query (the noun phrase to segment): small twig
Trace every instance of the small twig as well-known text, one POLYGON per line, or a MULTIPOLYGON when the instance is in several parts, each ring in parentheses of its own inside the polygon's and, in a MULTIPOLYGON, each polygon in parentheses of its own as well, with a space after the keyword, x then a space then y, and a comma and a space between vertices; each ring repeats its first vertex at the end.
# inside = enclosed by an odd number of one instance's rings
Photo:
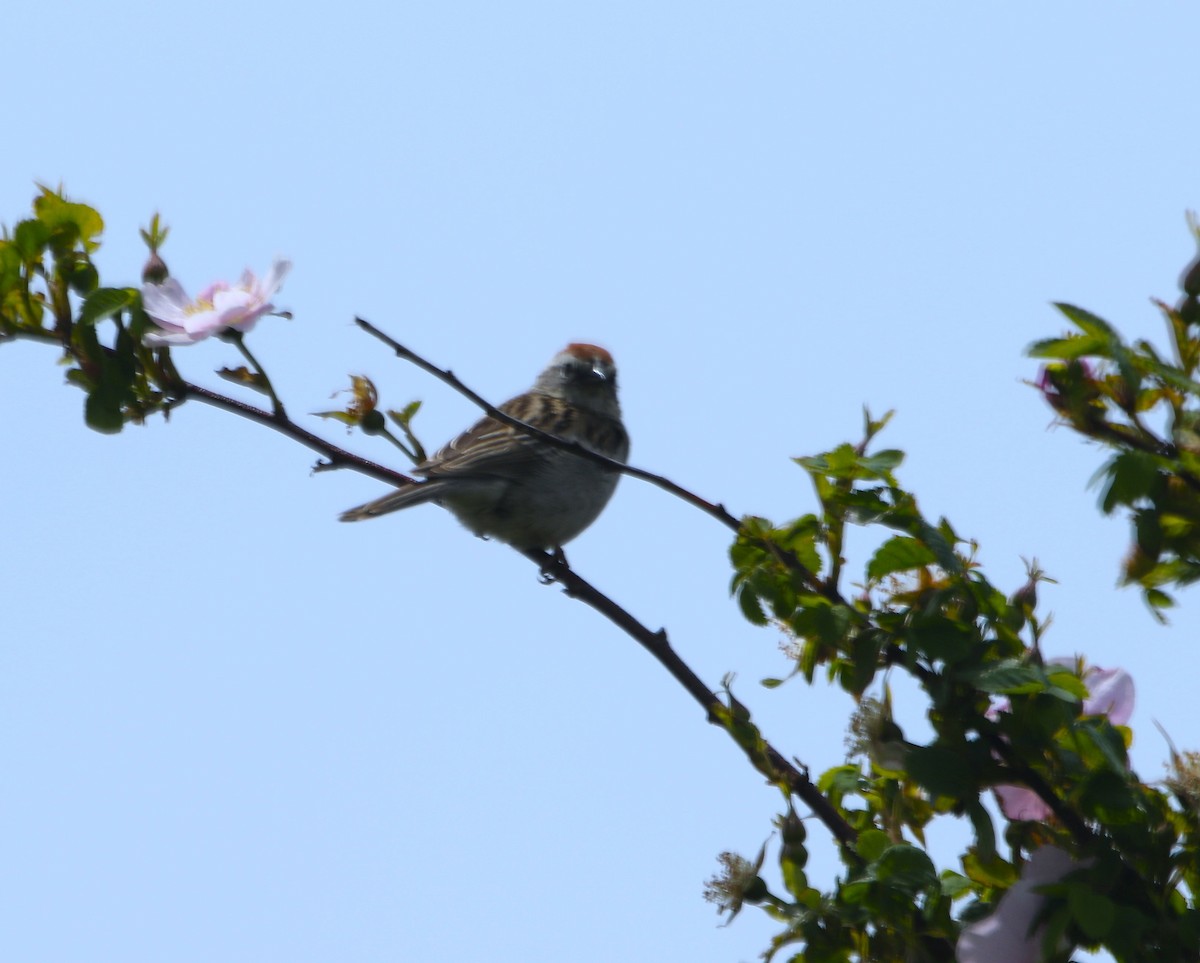
POLYGON ((185 398, 194 398, 215 407, 234 413, 280 432, 324 456, 328 461, 318 464, 318 470, 344 467, 353 469, 382 481, 396 486, 413 483, 413 479, 403 473, 390 469, 351 453, 302 428, 284 416, 267 411, 218 393, 190 382, 183 381, 173 386, 185 398))
POLYGON ((419 464, 425 460, 423 457, 418 457, 417 453, 409 448, 406 444, 385 426, 374 433, 388 441, 401 451, 414 465, 419 464))
MULTIPOLYGON (((566 594, 586 604, 607 618, 646 649, 683 687, 705 711, 709 722, 721 725, 717 712, 721 705, 714 693, 670 646, 665 630, 652 631, 619 605, 573 571, 562 556, 535 550, 521 552, 537 565, 545 577, 562 585, 566 594)), ((800 798, 826 826, 838 841, 847 847, 852 847, 858 835, 813 783, 807 773, 796 767, 768 743, 765 747, 766 754, 775 772, 793 794, 800 798)))
POLYGON ((265 369, 251 352, 245 343, 244 334, 236 329, 227 329, 221 336, 223 340, 233 344, 255 371, 262 380, 262 385, 271 401, 276 417, 284 421, 288 420, 284 406, 275 391, 269 377, 266 373, 265 369))

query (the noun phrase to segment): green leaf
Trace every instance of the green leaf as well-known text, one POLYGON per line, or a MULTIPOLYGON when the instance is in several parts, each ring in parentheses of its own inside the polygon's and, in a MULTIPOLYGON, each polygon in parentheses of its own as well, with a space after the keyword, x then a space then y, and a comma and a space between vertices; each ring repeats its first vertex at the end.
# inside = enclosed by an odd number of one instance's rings
POLYGON ((769 620, 762 606, 757 594, 749 584, 742 584, 737 593, 737 601, 744 617, 752 624, 758 626, 766 625, 769 620))
POLYGON ((925 851, 907 843, 899 843, 891 846, 879 857, 874 867, 875 877, 882 881, 886 881, 908 893, 913 894, 940 884, 934 864, 925 851))
POLYGON ((934 562, 935 556, 932 550, 914 538, 898 535, 891 538, 878 549, 868 564, 867 575, 870 580, 876 581, 894 572, 919 568, 934 562))
POLYGON ((1018 873, 1012 864, 995 855, 987 858, 973 846, 962 859, 964 873, 972 880, 987 886, 1008 889, 1018 880, 1018 873))
POLYGON ((841 808, 841 804, 845 796, 858 794, 863 781, 863 776, 858 766, 848 764, 829 769, 818 778, 818 789, 827 796, 835 807, 841 808))
POLYGON ((909 774, 915 781, 933 795, 959 798, 973 794, 976 788, 970 770, 964 765, 961 753, 937 746, 918 746, 910 749, 907 756, 909 774))
POLYGON ((994 694, 1017 694, 1039 692, 1048 688, 1042 670, 1036 667, 1027 665, 1015 659, 1007 659, 992 664, 974 672, 966 673, 965 677, 982 691, 994 694))
POLYGON ((891 471, 902 464, 906 456, 902 450, 896 449, 885 449, 863 457, 862 464, 870 470, 881 472, 891 471))
POLYGON ((854 695, 861 695, 870 684, 879 668, 881 647, 887 642, 887 635, 870 629, 855 634, 851 641, 850 658, 842 660, 839 667, 839 680, 844 689, 854 695))
POLYGON ((1067 883, 1067 903, 1072 916, 1085 935, 1093 940, 1102 940, 1110 930, 1114 919, 1116 907, 1112 900, 1100 893, 1094 891, 1091 882, 1067 883))
POLYGON ((977 844, 972 848, 977 857, 986 863, 995 859, 997 854, 994 827, 990 815, 977 797, 968 801, 966 805, 966 812, 974 830, 977 844))
POLYGON ((980 644, 976 633, 969 627, 942 616, 914 619, 905 636, 910 646, 931 659, 953 664, 963 660, 977 652, 980 644))
POLYGON ((794 862, 784 858, 781 862, 781 873, 785 886, 791 895, 798 901, 804 899, 810 891, 804 870, 794 862))
POLYGON ((406 428, 420 409, 422 402, 418 400, 411 402, 401 410, 388 410, 387 415, 400 426, 406 428))
POLYGON ((1158 478, 1159 470, 1154 458, 1142 452, 1126 451, 1114 457, 1104 469, 1110 480, 1100 502, 1104 514, 1111 514, 1115 508, 1121 505, 1133 505, 1150 498, 1158 478))
MULTIPOLYGON (((1168 593, 1156 588, 1147 588, 1144 592, 1144 596, 1145 600, 1152 610, 1168 609, 1175 606, 1175 600, 1168 593)), ((1156 614, 1161 620, 1161 615, 1156 614)))
POLYGON ((1105 339, 1089 336, 1072 335, 1065 338, 1056 338, 1040 340, 1029 347, 1026 352, 1029 357, 1069 361, 1079 358, 1104 354, 1107 342, 1105 339))
POLYGON ((59 193, 43 187, 42 194, 34 201, 34 209, 39 219, 54 234, 63 236, 73 246, 75 240, 79 240, 87 252, 94 251, 99 245, 96 239, 103 232, 104 224, 101 215, 94 209, 86 205, 69 201, 59 193))
POLYGON ((1089 774, 1079 796, 1079 808, 1085 816, 1099 819, 1110 825, 1128 824, 1143 818, 1143 813, 1138 804, 1138 798, 1124 778, 1112 769, 1101 769, 1089 774))
POLYGON ((120 312, 135 303, 140 293, 134 288, 100 288, 86 298, 80 310, 78 318, 78 323, 93 325, 120 312))
POLYGON ((1121 733, 1105 719, 1081 719, 1075 730, 1086 746, 1091 745, 1103 761, 1112 771, 1123 775, 1127 773, 1125 745, 1121 733))
POLYGON ((870 829, 860 834, 855 843, 855 848, 859 855, 867 862, 875 862, 891 844, 891 840, 887 833, 877 829, 870 829))
POLYGON ((970 892, 973 887, 973 883, 968 877, 950 870, 943 870, 940 875, 941 889, 943 894, 953 900, 970 892))
POLYGON ((821 597, 807 595, 798 600, 799 610, 794 613, 788 622, 793 632, 800 637, 816 640, 827 645, 836 645, 843 640, 851 622, 851 612, 845 605, 834 604, 821 597))
POLYGON ((46 225, 40 221, 32 220, 24 220, 17 224, 13 233, 13 242, 23 261, 27 263, 32 263, 39 260, 49 241, 50 232, 46 225))
POLYGON ((88 394, 85 403, 85 422, 92 429, 105 434, 115 434, 122 430, 124 423, 120 399, 103 384, 88 394))
POLYGON ((1086 310, 1065 302, 1057 302, 1054 306, 1081 329, 1084 333, 1106 339, 1112 339, 1115 333, 1111 325, 1106 321, 1086 310))

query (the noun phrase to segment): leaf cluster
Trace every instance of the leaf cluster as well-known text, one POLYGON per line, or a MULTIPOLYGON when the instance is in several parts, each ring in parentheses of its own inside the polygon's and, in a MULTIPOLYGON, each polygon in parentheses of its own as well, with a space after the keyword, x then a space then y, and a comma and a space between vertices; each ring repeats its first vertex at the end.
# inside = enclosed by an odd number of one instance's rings
POLYGON ((1105 514, 1127 511, 1132 524, 1131 546, 1122 566, 1122 581, 1141 586, 1146 601, 1158 616, 1175 603, 1164 587, 1188 585, 1200 578, 1200 339, 1200 256, 1183 272, 1183 295, 1175 306, 1156 301, 1166 323, 1167 345, 1163 349, 1142 338, 1128 343, 1110 323, 1083 309, 1066 303, 1055 305, 1073 327, 1069 332, 1032 344, 1029 355, 1047 362, 1036 385, 1061 421, 1077 433, 1113 452, 1094 477, 1101 490, 1100 507, 1105 514))
MULTIPOLYGON (((857 701, 851 758, 820 776, 817 787, 858 835, 853 847, 843 847, 844 872, 832 890, 819 891, 804 880, 796 848, 785 840, 779 859, 786 894, 762 893, 761 906, 786 925, 766 956, 794 943, 804 946, 791 960, 950 960, 962 925, 989 912, 1020 876, 1023 855, 1045 844, 1066 849, 1081 868, 1049 891, 1044 916, 1046 930, 1071 945, 1106 946, 1121 960, 1142 959, 1146 946, 1155 946, 1156 959, 1185 959, 1199 945, 1194 890, 1184 883, 1200 865, 1193 814, 1130 770, 1127 753, 1130 732, 1100 715, 1084 714, 1083 666, 1046 663, 1039 647, 1045 624, 1037 615, 1037 585, 1046 578, 1032 562, 1027 583, 1008 595, 990 582, 974 559, 976 549, 944 519, 928 520, 895 475, 903 456, 895 450, 868 451, 885 422, 867 415, 863 441, 795 461, 809 475, 819 509, 781 525, 759 517, 746 518, 731 551, 733 593, 750 623, 777 626, 788 638, 794 668, 789 678, 764 680, 773 689, 796 677, 812 684, 820 671, 857 701), (925 698, 932 737, 911 742, 893 715, 889 675, 910 675, 925 698), (985 796, 996 786, 1024 786, 1053 814, 1041 821, 1008 820, 1002 844, 985 796), (953 867, 937 868, 924 848, 929 822, 946 817, 966 819, 974 837, 953 867), (851 597, 842 588, 847 532, 851 526, 881 526, 885 536, 870 557, 851 597), (1104 914, 1109 905, 1123 908, 1115 917, 1104 914)), ((741 727, 753 725, 743 705, 741 727)))
POLYGON ((20 221, 0 239, 0 336, 58 342, 68 363, 67 380, 85 391, 84 415, 87 425, 102 433, 118 432, 128 420, 139 424, 152 412, 169 408, 174 378, 167 351, 155 353, 141 342, 149 320, 142 309, 140 292, 133 287, 103 288, 93 259, 104 225, 100 214, 89 206, 68 200, 61 192, 43 187, 33 203, 32 217, 20 221))

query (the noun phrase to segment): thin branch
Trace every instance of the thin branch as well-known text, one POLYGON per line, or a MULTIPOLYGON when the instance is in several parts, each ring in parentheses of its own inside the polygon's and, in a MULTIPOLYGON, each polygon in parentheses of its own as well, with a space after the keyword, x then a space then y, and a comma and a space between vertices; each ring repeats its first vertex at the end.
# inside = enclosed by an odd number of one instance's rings
POLYGON ((302 428, 282 414, 276 414, 221 394, 193 383, 184 381, 174 386, 183 399, 194 398, 214 407, 234 413, 280 432, 324 456, 326 461, 317 464, 317 471, 346 467, 396 486, 413 483, 413 479, 402 473, 388 468, 349 452, 302 428))
MULTIPOLYGON (((326 461, 317 463, 315 470, 321 471, 342 468, 349 468, 394 486, 414 483, 411 477, 347 451, 304 429, 287 417, 281 406, 275 413, 267 411, 183 379, 177 373, 167 353, 163 372, 169 380, 168 392, 175 392, 177 401, 194 398, 214 407, 234 413, 284 434, 325 457, 326 461)), ((72 347, 53 332, 22 329, 11 333, 5 340, 31 340, 54 345, 72 354, 72 347)), ((102 350, 110 357, 114 356, 113 349, 102 345, 102 350)))
MULTIPOLYGON (((567 595, 586 604, 607 618, 646 649, 681 685, 705 711, 709 722, 721 725, 717 712, 721 705, 714 693, 670 646, 665 630, 652 631, 614 601, 602 593, 574 571, 562 556, 535 550, 521 552, 538 566, 544 577, 562 585, 567 595)), ((767 742, 765 752, 776 776, 789 790, 806 804, 842 845, 852 848, 858 835, 812 782, 807 773, 796 767, 767 742)))
POLYGON ((266 391, 272 403, 274 413, 280 420, 289 421, 285 409, 274 388, 272 383, 263 366, 245 343, 244 333, 235 329, 228 329, 220 337, 228 343, 232 343, 248 362, 262 380, 262 386, 266 391))

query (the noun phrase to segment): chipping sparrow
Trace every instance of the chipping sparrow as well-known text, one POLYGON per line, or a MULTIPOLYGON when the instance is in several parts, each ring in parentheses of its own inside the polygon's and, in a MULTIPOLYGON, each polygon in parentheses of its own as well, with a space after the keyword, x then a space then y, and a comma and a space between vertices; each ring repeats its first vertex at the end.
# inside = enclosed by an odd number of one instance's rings
MULTIPOLYGON (((341 521, 358 521, 429 501, 443 505, 476 535, 493 537, 522 549, 558 549, 594 522, 614 492, 620 473, 486 417, 412 470, 425 480, 401 486, 397 491, 341 514, 341 521)), ((501 405, 500 410, 535 427, 624 463, 630 447, 616 395, 616 370, 611 356, 604 348, 576 342, 557 354, 529 391, 501 405)))

